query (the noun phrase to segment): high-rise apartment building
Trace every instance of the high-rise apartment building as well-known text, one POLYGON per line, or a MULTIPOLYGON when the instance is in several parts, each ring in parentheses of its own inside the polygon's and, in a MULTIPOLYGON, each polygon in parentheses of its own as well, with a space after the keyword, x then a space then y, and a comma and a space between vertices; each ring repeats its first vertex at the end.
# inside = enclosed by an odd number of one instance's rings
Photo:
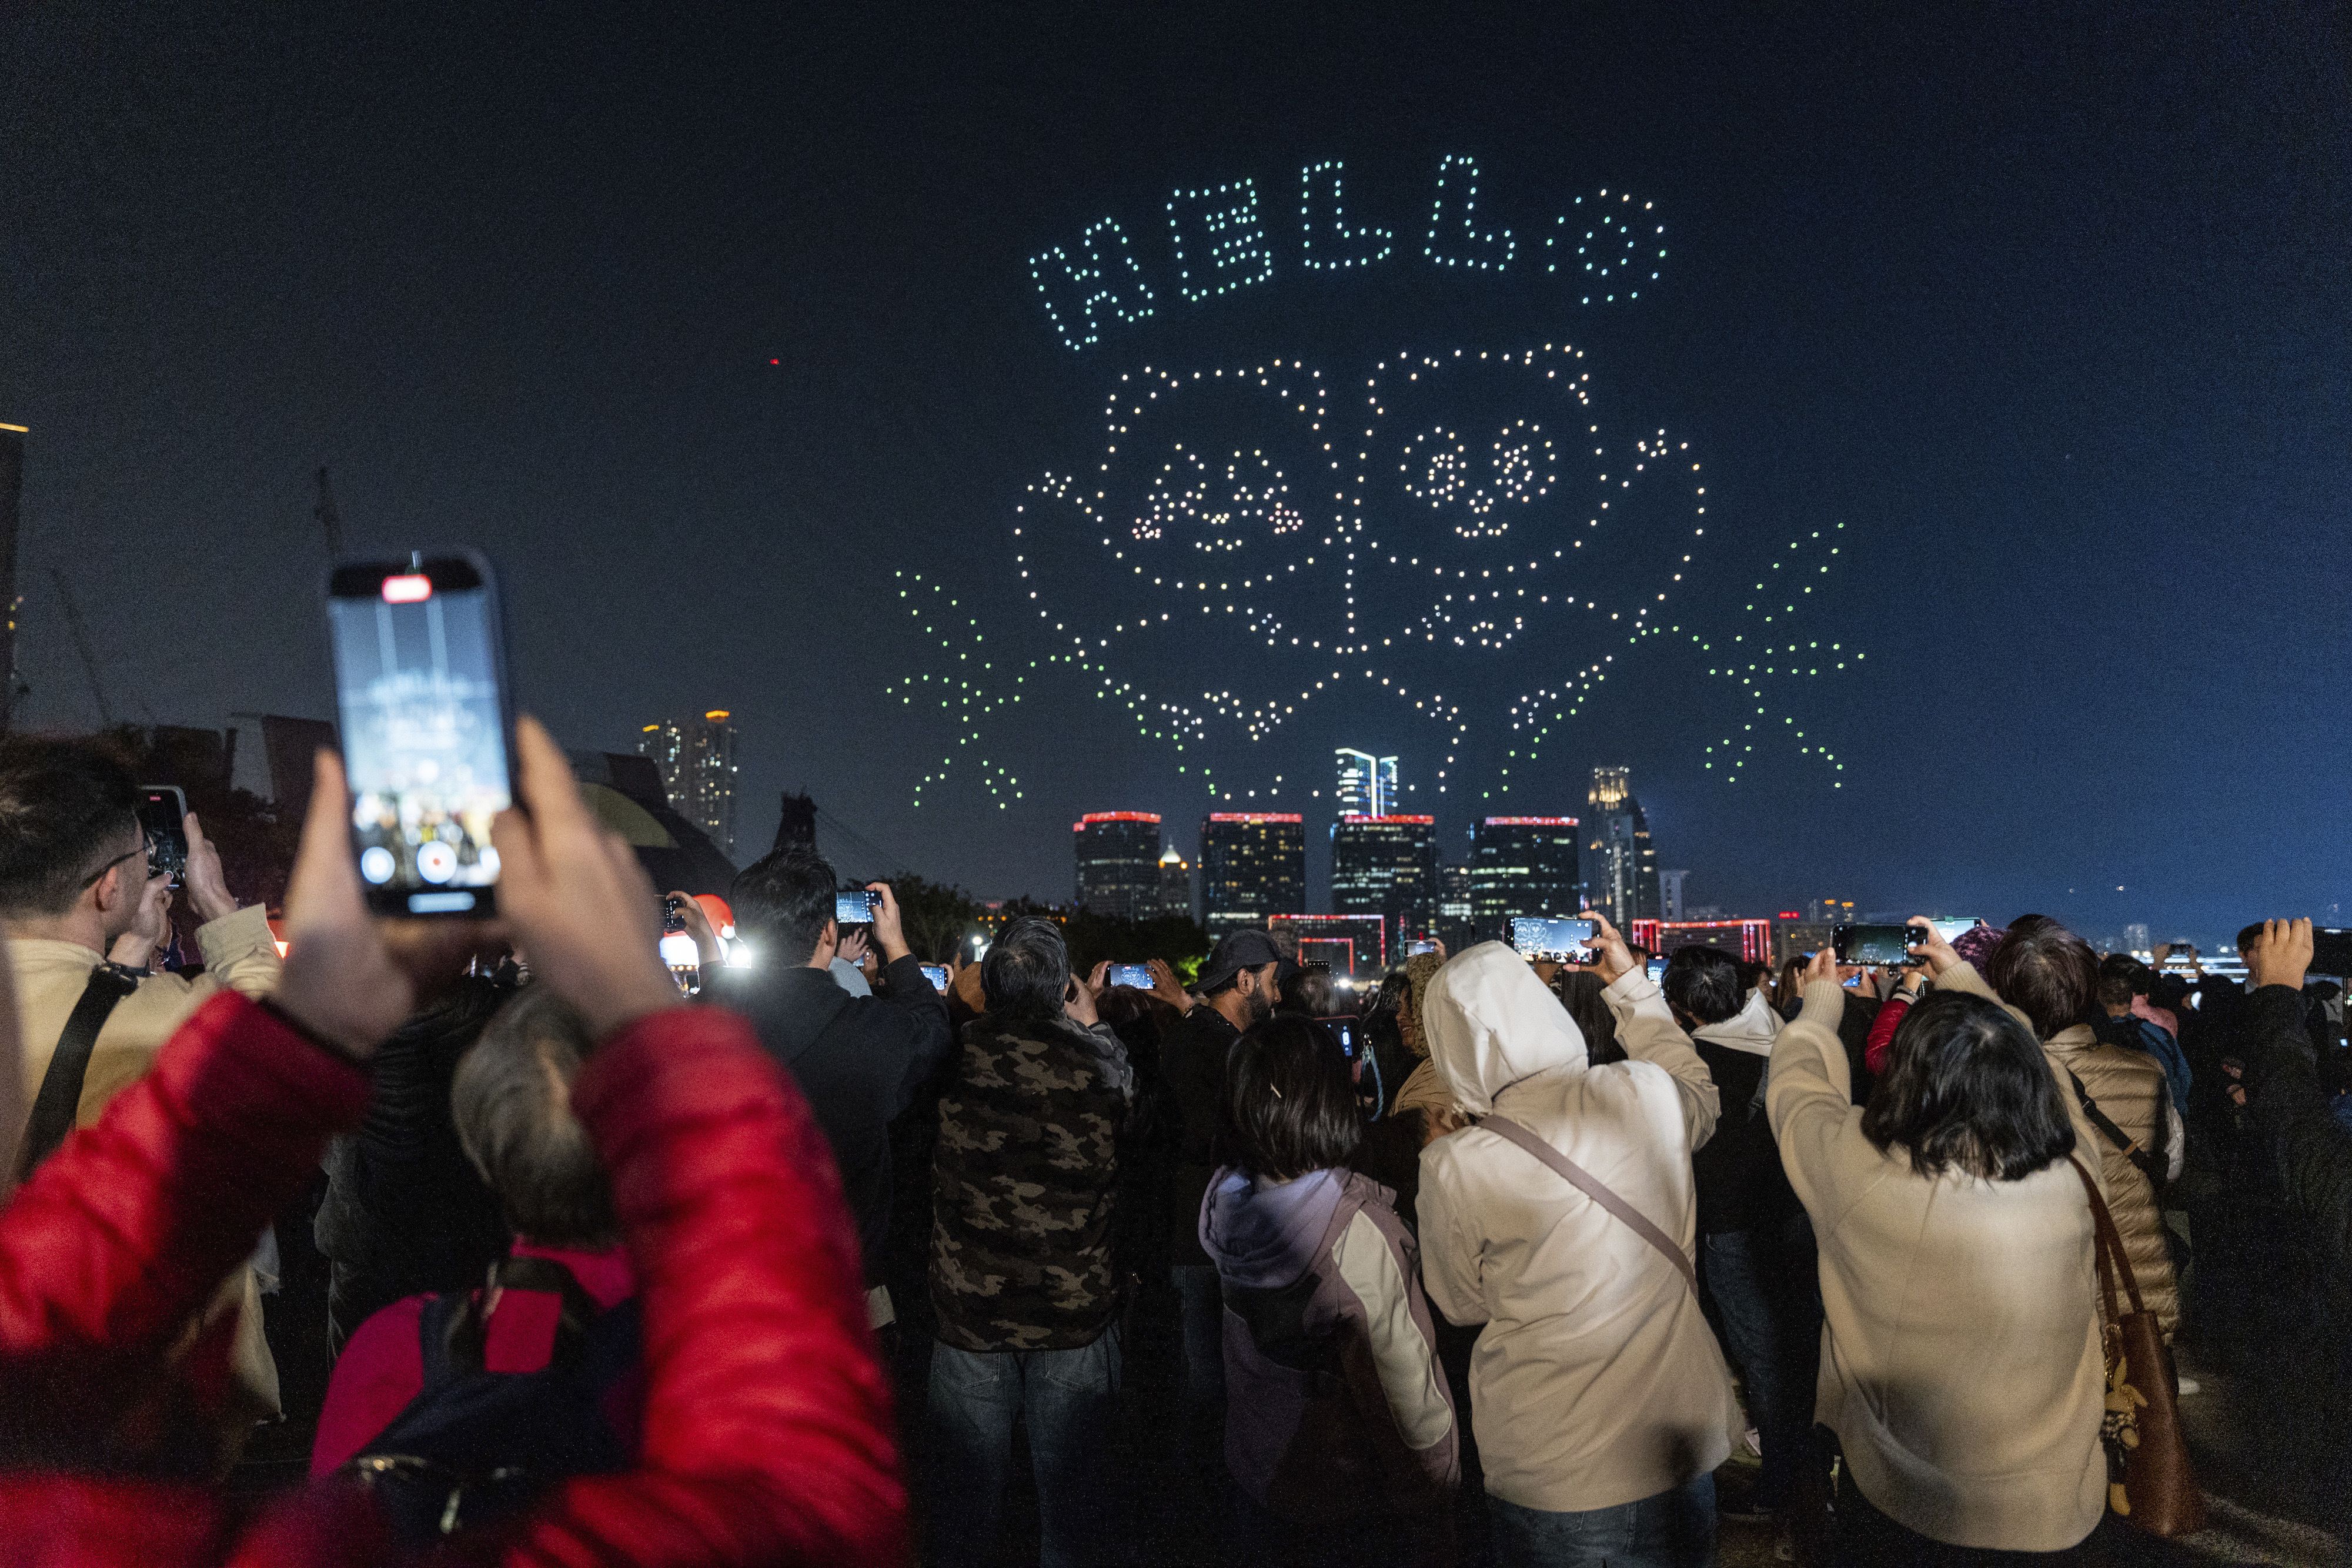
POLYGON ((1629 771, 1622 768, 1594 768, 1584 847, 1583 878, 1591 905, 1607 917, 1622 932, 1630 931, 1633 920, 1659 918, 1661 904, 1660 884, 1654 848, 1641 808, 1631 791, 1629 771))
POLYGON ((1306 877, 1303 818, 1297 813, 1217 812, 1203 819, 1201 843, 1201 896, 1202 922, 1213 940, 1243 927, 1264 926, 1271 915, 1305 912, 1306 877))
POLYGON ((1663 869, 1659 872, 1660 892, 1660 918, 1668 921, 1682 921, 1685 917, 1684 884, 1689 871, 1682 869, 1663 869))
POLYGON ((1397 757, 1376 758, 1367 752, 1338 747, 1337 809, 1339 816, 1383 816, 1394 811, 1398 805, 1397 757))
POLYGON ((1507 939, 1510 919, 1516 916, 1574 916, 1586 903, 1580 866, 1579 820, 1573 817, 1486 817, 1471 829, 1472 851, 1469 864, 1471 918, 1477 940, 1507 939))
POLYGON ((1159 862, 1159 915, 1163 917, 1193 918, 1192 868, 1171 843, 1163 849, 1159 862))
POLYGON ((1437 840, 1433 815, 1344 815, 1330 827, 1332 910, 1335 914, 1379 915, 1385 922, 1391 947, 1433 925, 1439 895, 1437 840))
POLYGON ((1160 821, 1158 813, 1118 810, 1085 813, 1073 826, 1076 857, 1076 892, 1077 904, 1092 915, 1121 920, 1149 919, 1157 915, 1160 901, 1160 821))
POLYGON ((698 718, 674 719, 643 726, 638 754, 652 759, 659 771, 669 807, 698 827, 730 859, 734 856, 736 820, 735 785, 738 769, 733 755, 736 734, 729 710, 709 710, 698 718))
POLYGON ((1475 941, 1472 872, 1468 862, 1448 862, 1440 863, 1437 932, 1450 952, 1459 952, 1475 941))

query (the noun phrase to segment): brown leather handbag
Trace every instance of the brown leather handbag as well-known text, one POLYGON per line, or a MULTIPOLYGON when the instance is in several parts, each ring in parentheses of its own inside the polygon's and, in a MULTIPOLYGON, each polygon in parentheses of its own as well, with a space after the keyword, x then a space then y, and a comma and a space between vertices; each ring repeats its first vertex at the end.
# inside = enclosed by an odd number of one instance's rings
POLYGON ((2206 1523, 2205 1500, 2194 1478, 2179 1419, 2169 1355, 2155 1315, 2147 1310, 2121 1239, 2095 1182, 2079 1160, 2069 1156, 2088 1194, 2095 1223, 2097 1266, 2105 1307, 2105 1409, 2101 1430, 2108 1462, 2110 1511, 2137 1530, 2166 1539, 2199 1532, 2206 1523), (2119 1275, 2130 1305, 2129 1312, 2118 1312, 2116 1281, 2119 1275))

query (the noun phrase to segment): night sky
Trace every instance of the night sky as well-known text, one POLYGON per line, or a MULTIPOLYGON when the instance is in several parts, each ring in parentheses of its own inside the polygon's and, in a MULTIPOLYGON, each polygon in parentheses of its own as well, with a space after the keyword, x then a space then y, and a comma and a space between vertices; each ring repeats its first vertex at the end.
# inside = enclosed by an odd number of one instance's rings
MULTIPOLYGON (((1232 803, 1329 814, 1331 746, 1391 751, 1454 853, 1475 813, 1580 811, 1591 766, 1623 763, 1691 902, 1767 915, 1815 895, 2000 920, 2039 907, 2106 937, 2132 920, 2211 944, 2260 914, 2347 921, 2346 498, 2352 476, 2352 39, 2336 7, 1822 7, 1798 21, 1751 5, 1350 8, 883 7, 530 7, 11 6, 0 36, 0 420, 26 424, 23 717, 58 730, 98 720, 47 573, 73 584, 121 717, 218 726, 237 710, 331 715, 310 473, 331 464, 349 535, 364 547, 479 543, 505 570, 520 698, 572 746, 627 749, 651 718, 723 706, 742 726, 741 860, 766 846, 779 789, 803 785, 863 841, 829 840, 847 870, 906 865, 990 896, 1069 894, 1069 821, 1084 810, 1157 809, 1190 855, 1202 810, 1232 803), (1077 516, 1028 492, 1046 474, 1083 476, 1126 528, 1152 465, 1106 471, 1105 397, 1122 374, 1301 364, 1330 390, 1330 432, 1235 403, 1186 402, 1181 430, 1135 423, 1126 463, 1184 441, 1268 452, 1301 499, 1321 440, 1355 441, 1378 361, 1565 344, 1585 353, 1599 462, 1549 392, 1464 378, 1391 412, 1334 495, 1363 497, 1383 545, 1479 570, 1579 548, 1541 580, 1580 601, 1497 651, 1426 643, 1348 660, 1349 680, 1262 743, 1207 712, 1203 694, 1286 700, 1321 674, 1286 637, 1345 615, 1328 553, 1261 529, 1231 559, 1285 569, 1278 650, 1222 613, 1152 643, 1108 629, 1162 610, 1077 516), (1460 538, 1394 493, 1407 436, 1540 416, 1562 437, 1559 494, 1522 507, 1509 541, 1460 538), (1159 309, 1080 353, 1056 339, 1028 261, 1108 215, 1127 233, 1159 309), (1668 254, 1638 300, 1592 303, 1530 265, 1553 220, 1604 189, 1652 204, 1668 254), (1170 249, 1169 193, 1255 180, 1273 269, 1263 285, 1188 302, 1170 249), (1635 492, 1584 550, 1568 538, 1634 437, 1662 429, 1704 465, 1707 535, 1689 567, 1690 476, 1635 492), (1509 227, 1523 247, 1502 275, 1433 267, 1423 253, 1442 160, 1477 162, 1477 226, 1509 227), (1394 255, 1351 272, 1298 266, 1301 168, 1344 160, 1346 220, 1391 231, 1394 255), (1713 674, 1780 633, 1867 657, 1751 690, 1713 674), (1181 756, 1064 656, 1082 632, 1113 678, 1203 719, 1181 756), (1512 701, 1602 659, 1611 675, 1528 756, 1512 701), (1799 617, 1762 627, 1750 588, 1796 540, 1816 587, 1799 617), (977 701, 1023 695, 972 729, 922 689, 989 660, 977 701), (1382 675, 1462 708, 1464 746, 1380 689, 1382 675), (1635 604, 1673 631, 1626 641, 1635 604)), ((1354 608, 1386 636, 1430 608, 1427 581, 1368 574, 1354 608)))

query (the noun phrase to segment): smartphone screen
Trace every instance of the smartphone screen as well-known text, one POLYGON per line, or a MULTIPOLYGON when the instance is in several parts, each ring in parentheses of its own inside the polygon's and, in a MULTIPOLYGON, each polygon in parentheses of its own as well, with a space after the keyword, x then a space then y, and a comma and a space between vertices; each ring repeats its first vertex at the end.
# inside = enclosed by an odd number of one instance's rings
POLYGON ((948 990, 950 977, 948 967, 937 965, 921 965, 921 969, 926 977, 938 992, 944 993, 948 990))
POLYGON ((1148 990, 1152 988, 1153 983, 1148 965, 1136 963, 1116 964, 1109 966, 1108 984, 1148 990))
POLYGON ((1667 961, 1664 957, 1652 957, 1647 962, 1645 967, 1648 978, 1654 983, 1663 981, 1667 961))
POLYGON ((1435 952, 1436 948, 1436 942, 1423 939, 1410 943, 1407 949, 1408 956, 1435 952))
POLYGON ((1907 925, 1881 924, 1838 925, 1833 929, 1834 951, 1839 963, 1864 965, 1902 964, 1913 956, 1907 925))
POLYGON ((168 875, 175 888, 183 884, 187 857, 184 821, 186 808, 184 791, 177 786, 141 785, 138 814, 149 849, 149 875, 168 875))
POLYGON ((343 755, 352 796, 352 840, 371 907, 381 914, 480 915, 493 912, 499 862, 490 841, 491 819, 511 802, 511 713, 506 688, 503 624, 494 580, 486 559, 469 553, 394 563, 351 563, 337 568, 330 581, 329 613, 343 755))
POLYGON ((1510 923, 1512 946, 1524 956, 1581 963, 1591 961, 1594 925, 1591 920, 1552 917, 1513 917, 1510 923))
POLYGON ((1357 1030, 1359 1020, 1354 1017, 1341 1016, 1321 1019, 1318 1020, 1332 1032, 1345 1056, 1352 1061, 1358 1055, 1357 1030))
POLYGON ((866 890, 854 890, 837 893, 835 922, 840 925, 864 925, 872 923, 873 912, 879 905, 879 894, 866 890))

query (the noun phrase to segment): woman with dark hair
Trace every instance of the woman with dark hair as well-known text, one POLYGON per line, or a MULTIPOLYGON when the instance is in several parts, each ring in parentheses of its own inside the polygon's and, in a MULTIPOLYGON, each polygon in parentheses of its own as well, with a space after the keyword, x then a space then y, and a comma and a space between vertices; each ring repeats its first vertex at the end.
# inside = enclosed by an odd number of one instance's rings
POLYGON ((2021 1013, 2033 1030, 2070 1103, 2085 1162, 2098 1171, 2115 1222, 2145 1301, 2168 1340, 2178 1327, 2179 1290, 2161 1214, 2160 1189, 2182 1173, 2186 1138, 2179 1111, 2171 1102, 2163 1064, 2146 1052, 2102 1041, 2096 1026, 2103 1021, 2098 956, 2083 939, 2046 915, 2024 915, 2013 923, 1983 967, 1986 978, 2000 999, 2021 1013))
POLYGON ((1199 1237, 1217 1269, 1223 1304, 1227 1468, 1242 1496, 1234 1512, 1235 1561, 1294 1563, 1400 1561, 1441 1561, 1447 1550, 1447 1503, 1460 1479, 1454 1406, 1433 1349, 1433 1329, 1420 1281, 1417 1246, 1391 1208, 1388 1190, 1348 1167, 1362 1132, 1347 1061, 1327 1028, 1309 1019, 1278 1013, 1245 1031, 1231 1049, 1220 1134, 1232 1162, 1214 1175, 1202 1204, 1199 1237))
POLYGON ((1836 1031, 1845 999, 1826 948, 1808 967, 1803 1010, 1777 1039, 1768 1078, 1767 1110, 1791 1184, 1814 1221, 1825 1319, 1816 1415, 1842 1441, 1845 1461, 1838 1505, 1842 1562, 1909 1564, 2009 1563, 2037 1552, 2061 1561, 2089 1536, 2105 1512, 2108 1476, 2100 1437, 2105 1379, 2094 1274, 2093 1218, 2081 1178, 2068 1162, 2077 1140, 2060 1091, 2031 1031, 2009 1010, 1969 988, 1982 983, 1940 937, 1921 948, 1937 987, 1906 1013, 1867 1108, 1851 1104, 1848 1058, 1836 1031))
POLYGON ((1590 1064, 1594 1066, 1628 1060, 1626 1052, 1617 1040, 1614 1018, 1604 997, 1606 985, 1598 973, 1591 969, 1562 967, 1555 974, 1550 987, 1584 1037, 1590 1064))

